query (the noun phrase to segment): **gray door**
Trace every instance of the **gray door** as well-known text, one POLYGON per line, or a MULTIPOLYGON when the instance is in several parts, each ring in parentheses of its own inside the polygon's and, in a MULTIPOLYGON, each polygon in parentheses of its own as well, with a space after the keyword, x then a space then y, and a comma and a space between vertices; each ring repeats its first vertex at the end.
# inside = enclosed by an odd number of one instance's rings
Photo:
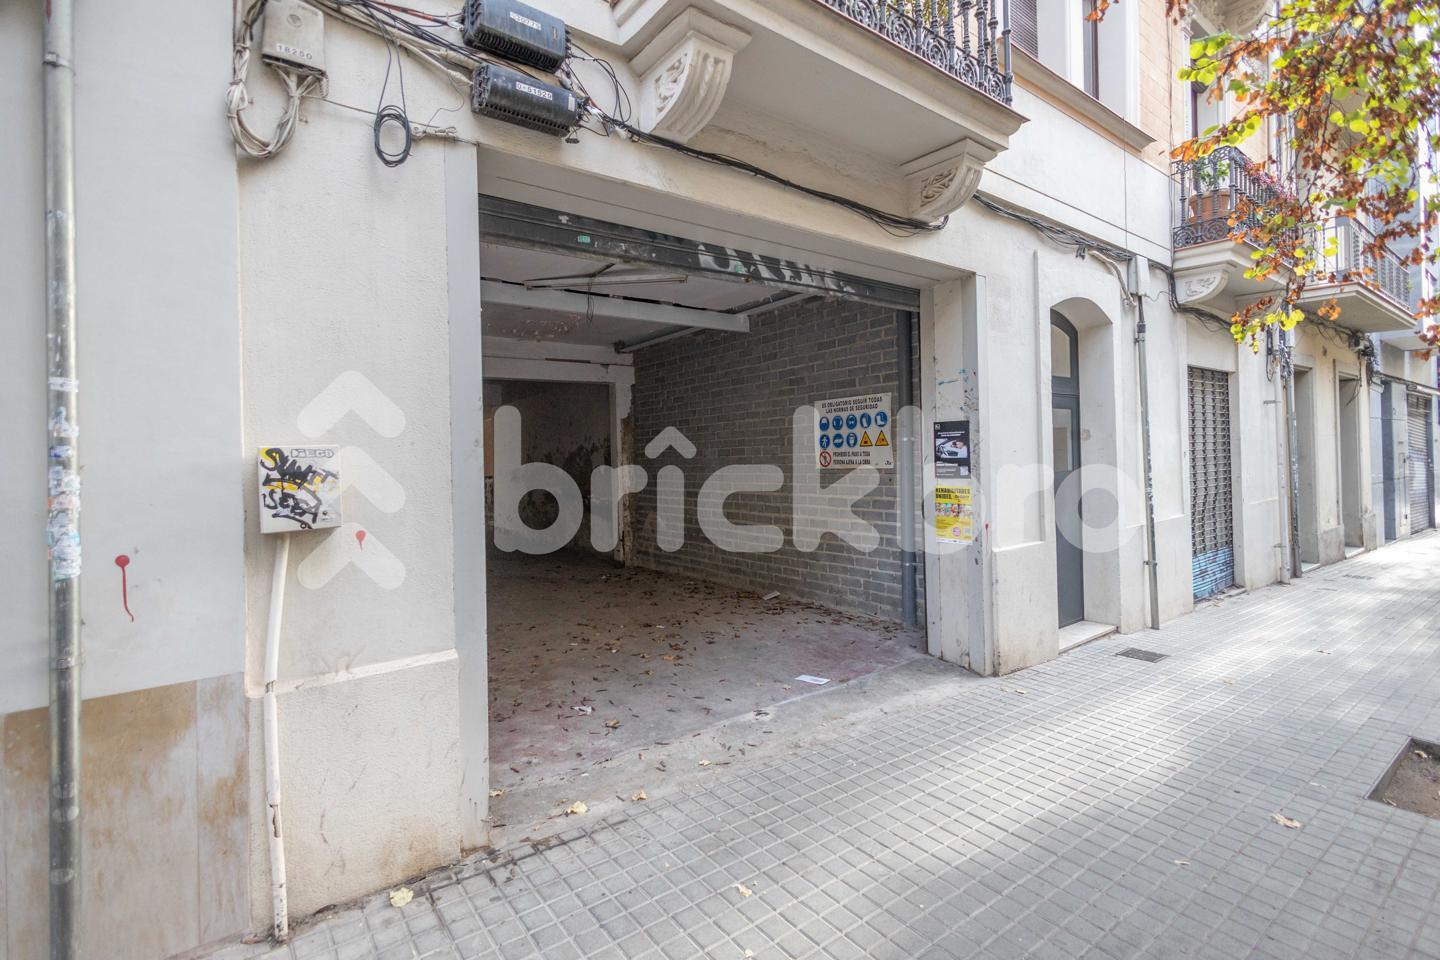
POLYGON ((1188 370, 1189 392, 1190 491, 1192 534, 1192 592, 1195 599, 1208 597, 1231 586, 1234 580, 1232 478, 1229 389, 1229 374, 1190 366, 1188 370))
MULTIPOLYGON (((1078 344, 1075 328, 1061 314, 1051 311, 1052 387, 1052 427, 1055 488, 1057 492, 1068 477, 1080 467, 1080 412, 1078 344)), ((1060 627, 1084 620, 1083 551, 1081 545, 1070 541, 1064 531, 1068 529, 1078 537, 1080 529, 1080 497, 1055 497, 1057 513, 1056 522, 1057 586, 1060 627), (1062 509, 1075 511, 1074 517, 1062 518, 1058 513, 1062 509)))
POLYGON ((1431 403, 1429 397, 1411 394, 1408 406, 1407 483, 1411 534, 1433 526, 1433 483, 1434 471, 1430 424, 1431 403))

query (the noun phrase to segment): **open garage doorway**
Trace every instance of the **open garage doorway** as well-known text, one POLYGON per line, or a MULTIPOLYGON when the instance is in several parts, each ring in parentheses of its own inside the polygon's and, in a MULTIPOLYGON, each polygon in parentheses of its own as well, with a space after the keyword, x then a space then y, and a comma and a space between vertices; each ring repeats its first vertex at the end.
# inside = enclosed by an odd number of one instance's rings
POLYGON ((918 368, 917 294, 729 250, 723 258, 671 238, 484 197, 481 257, 487 463, 487 593, 492 817, 502 838, 533 836, 575 802, 658 789, 667 776, 666 751, 708 735, 714 754, 685 764, 729 762, 769 736, 783 736, 786 705, 816 700, 924 657, 923 566, 901 550, 897 415, 918 368), (823 501, 849 471, 819 467, 853 445, 853 460, 877 464, 875 487, 854 500, 849 523, 795 516, 796 500, 823 501), (819 413, 796 413, 832 401, 856 401, 853 427, 827 427, 820 459, 819 413), (618 768, 639 771, 631 780, 615 779, 618 768), (715 735, 740 724, 743 734, 715 735))

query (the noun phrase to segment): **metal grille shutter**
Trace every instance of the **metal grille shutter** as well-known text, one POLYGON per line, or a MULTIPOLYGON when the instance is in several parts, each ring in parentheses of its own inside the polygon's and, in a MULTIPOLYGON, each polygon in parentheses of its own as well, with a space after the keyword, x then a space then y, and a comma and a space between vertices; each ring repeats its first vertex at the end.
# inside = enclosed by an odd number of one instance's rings
POLYGON ((1222 372, 1189 367, 1189 421, 1192 545, 1192 575, 1193 597, 1201 599, 1222 591, 1234 583, 1231 441, 1230 431, 1229 376, 1222 372))
POLYGON ((1432 527, 1433 483, 1434 473, 1429 424, 1431 405, 1429 397, 1413 395, 1409 395, 1408 421, 1407 482, 1411 533, 1432 527))
POLYGON ((1009 12, 1012 42, 1034 57, 1038 57, 1038 35, 1037 0, 1011 0, 1009 12))

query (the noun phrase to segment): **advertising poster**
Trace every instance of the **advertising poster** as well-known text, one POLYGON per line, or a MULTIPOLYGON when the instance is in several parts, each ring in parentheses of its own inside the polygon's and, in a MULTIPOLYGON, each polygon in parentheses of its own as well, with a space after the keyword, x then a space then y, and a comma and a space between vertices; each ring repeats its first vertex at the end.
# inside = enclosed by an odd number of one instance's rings
POLYGON ((937 485, 934 494, 934 522, 937 541, 944 543, 973 543, 974 537, 973 490, 969 483, 956 485, 937 485))
POLYGON ((933 426, 933 452, 936 480, 966 478, 971 477, 970 436, 970 424, 968 420, 936 421, 933 426))

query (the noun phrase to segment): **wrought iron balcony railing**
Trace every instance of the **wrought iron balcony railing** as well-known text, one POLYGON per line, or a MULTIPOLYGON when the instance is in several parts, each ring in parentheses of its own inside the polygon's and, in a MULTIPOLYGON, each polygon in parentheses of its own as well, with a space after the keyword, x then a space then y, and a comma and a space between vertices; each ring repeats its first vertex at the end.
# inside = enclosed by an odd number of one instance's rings
POLYGON ((1411 271, 1400 257, 1387 248, 1378 256, 1374 251, 1375 233, 1358 219, 1337 216, 1317 228, 1316 248, 1317 252, 1316 282, 1359 282, 1408 310, 1417 305, 1411 271), (1333 252, 1328 252, 1333 243, 1333 252))
POLYGON ((1249 211, 1277 198, 1280 194, 1273 182, 1239 148, 1223 146, 1204 157, 1175 163, 1173 177, 1179 188, 1172 234, 1173 247, 1177 249, 1226 239, 1237 229, 1260 226, 1258 219, 1249 211))
MULTIPOLYGON (((1205 157, 1174 164, 1174 178, 1178 186, 1178 202, 1171 239, 1175 250, 1227 239, 1238 230, 1261 226, 1253 210, 1279 197, 1279 187, 1236 147, 1222 147, 1205 157)), ((1411 271, 1399 256, 1387 249, 1378 257, 1372 250, 1376 234, 1355 218, 1335 217, 1317 226, 1297 228, 1292 239, 1304 239, 1316 254, 1312 283, 1361 283, 1406 309, 1413 309, 1417 302, 1411 271), (1327 252, 1333 242, 1334 252, 1327 252)))
POLYGON ((1009 14, 1009 0, 818 0, 862 26, 878 34, 1006 106, 1012 102, 1009 14))

